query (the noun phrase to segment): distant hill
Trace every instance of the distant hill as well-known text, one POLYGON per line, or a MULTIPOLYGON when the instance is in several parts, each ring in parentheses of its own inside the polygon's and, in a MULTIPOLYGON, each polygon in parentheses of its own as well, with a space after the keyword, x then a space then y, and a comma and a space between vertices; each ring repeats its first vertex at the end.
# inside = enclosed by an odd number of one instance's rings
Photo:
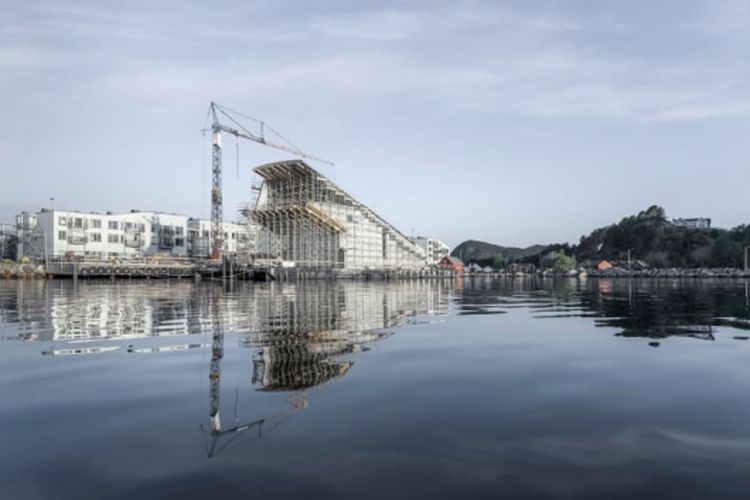
POLYGON ((534 245, 526 248, 512 247, 506 247, 476 240, 469 240, 463 242, 453 249, 451 255, 459 258, 467 263, 472 262, 491 263, 500 255, 506 260, 511 261, 539 254, 548 246, 544 245, 534 245))
POLYGON ((681 227, 669 222, 664 209, 655 205, 635 215, 625 217, 618 223, 596 229, 589 235, 581 238, 578 244, 571 246, 570 250, 579 261, 594 261, 604 259, 626 259, 630 249, 632 258, 643 260, 652 267, 742 267, 744 247, 750 246, 750 225, 741 225, 728 230, 719 228, 701 229, 681 227))
POLYGON ((534 245, 527 248, 506 247, 469 239, 457 246, 451 254, 467 263, 475 262, 483 266, 488 265, 501 268, 514 261, 545 265, 545 259, 551 261, 547 265, 559 260, 561 255, 571 257, 573 263, 589 264, 604 260, 626 260, 629 254, 632 259, 642 260, 651 267, 660 268, 671 267, 684 268, 707 267, 742 267, 745 249, 750 246, 750 225, 743 224, 730 229, 712 228, 702 229, 679 226, 668 220, 664 208, 654 205, 643 211, 624 218, 619 222, 593 230, 588 236, 583 236, 577 244, 534 245))
POLYGON ((605 259, 619 261, 626 260, 629 254, 632 259, 641 260, 654 268, 675 267, 687 268, 696 267, 742 267, 746 247, 750 247, 750 225, 743 224, 731 229, 710 228, 702 229, 680 226, 669 221, 663 208, 656 204, 636 214, 623 218, 620 222, 595 229, 587 236, 583 236, 577 244, 561 243, 550 245, 533 245, 527 248, 507 247, 474 240, 465 241, 456 247, 451 254, 467 263, 474 262, 499 268, 516 261, 531 264, 544 263, 545 258, 551 262, 561 259, 560 255, 571 257, 573 263, 595 263, 605 259))

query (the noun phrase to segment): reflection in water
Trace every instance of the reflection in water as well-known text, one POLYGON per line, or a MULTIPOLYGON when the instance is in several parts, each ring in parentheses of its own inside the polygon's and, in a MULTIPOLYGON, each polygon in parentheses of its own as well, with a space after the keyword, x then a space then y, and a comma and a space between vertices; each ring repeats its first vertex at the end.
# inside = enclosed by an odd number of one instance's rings
POLYGON ((744 291, 733 282, 715 281, 685 281, 601 280, 599 292, 589 291, 581 296, 583 306, 598 313, 595 323, 599 326, 615 327, 622 330, 616 335, 624 337, 643 337, 653 339, 662 339, 674 336, 687 337, 705 340, 715 340, 716 328, 724 326, 746 330, 750 329, 750 311, 744 291))
POLYGON ((401 325, 414 315, 447 313, 449 288, 444 284, 412 281, 393 283, 326 282, 303 285, 257 285, 239 282, 228 291, 213 283, 195 284, 183 281, 137 282, 85 282, 76 286, 66 281, 43 282, 39 281, 0 281, 0 323, 9 326, 11 334, 4 332, 3 337, 29 341, 84 342, 213 333, 217 321, 227 333, 254 334, 259 332, 299 334, 306 331, 365 331, 401 325))
POLYGON ((132 345, 127 348, 128 352, 133 353, 150 353, 169 352, 184 351, 194 349, 198 349, 210 347, 210 344, 200 343, 193 344, 182 344, 154 347, 136 347, 132 345))
POLYGON ((210 391, 209 426, 210 444, 206 447, 209 458, 229 448, 257 438, 279 426, 293 415, 307 408, 309 404, 305 390, 344 376, 353 365, 353 361, 333 359, 334 357, 366 350, 364 343, 385 338, 388 334, 370 331, 400 324, 411 316, 445 310, 447 303, 434 300, 431 294, 414 293, 420 290, 441 290, 406 282, 391 286, 365 286, 352 282, 344 282, 302 287, 286 287, 282 293, 259 295, 267 300, 258 301, 254 310, 257 317, 255 334, 242 340, 240 344, 254 350, 252 383, 269 392, 295 391, 285 399, 289 409, 248 423, 240 423, 236 413, 233 427, 223 428, 221 418, 221 363, 224 353, 224 331, 216 287, 211 292, 212 352, 210 374, 210 391), (243 440, 239 437, 251 430, 255 431, 243 440))
MULTIPOLYGON (((66 345, 44 351, 49 354, 109 352, 101 349, 71 349, 70 343, 200 334, 212 335, 218 322, 226 333, 242 334, 241 345, 255 349, 253 379, 267 390, 306 384, 305 378, 328 378, 345 373, 349 366, 343 361, 332 363, 329 357, 361 350, 366 343, 386 335, 371 332, 405 324, 417 315, 446 314, 450 296, 455 297, 459 315, 503 314, 515 309, 527 309, 537 318, 591 317, 597 326, 618 328, 618 336, 660 339, 676 336, 713 340, 717 326, 750 331, 750 296, 747 281, 717 280, 514 280, 470 279, 457 282, 455 288, 433 282, 366 283, 352 282, 328 282, 305 285, 264 285, 240 284, 227 291, 216 285, 184 282, 82 283, 75 288, 70 282, 0 282, 0 324, 4 324, 3 338, 62 342, 66 345), (286 360, 301 370, 295 376, 277 360, 286 360), (292 377, 282 382, 281 371, 292 377), (310 365, 293 361, 305 359, 310 365)), ((129 352, 160 352, 198 348, 196 343, 177 343, 173 348, 131 345, 129 352)))
MULTIPOLYGON (((713 341, 718 327, 724 327, 750 331, 750 301, 748 283, 731 280, 665 280, 635 279, 567 280, 528 280, 498 281, 487 279, 466 280, 463 286, 463 293, 457 297, 458 314, 498 314, 518 308, 529 309, 534 317, 542 319, 559 319, 569 317, 592 318, 595 326, 617 328, 616 336, 661 339, 678 336, 713 341)), ((652 347, 659 346, 660 342, 651 342, 652 347)), ((743 336, 733 336, 740 341, 743 336)))
MULTIPOLYGON (((195 284, 188 282, 81 283, 76 286, 69 282, 23 283, 15 289, 2 282, 6 289, 0 296, 0 313, 4 322, 13 325, 18 339, 29 341, 50 341, 68 346, 81 342, 128 340, 133 341, 146 338, 211 333, 211 343, 187 343, 159 346, 129 344, 127 353, 165 353, 210 347, 209 390, 209 426, 204 431, 209 437, 208 452, 209 456, 270 431, 308 406, 306 390, 346 375, 354 362, 336 357, 368 350, 365 343, 387 338, 388 333, 377 331, 403 324, 418 315, 446 314, 448 310, 449 292, 446 284, 420 281, 405 281, 393 283, 318 282, 306 285, 263 285, 239 283, 227 288, 215 283, 195 284), (287 410, 249 422, 241 422, 236 413, 236 394, 234 423, 225 428, 221 417, 222 395, 222 362, 224 355, 225 333, 241 334, 240 345, 251 350, 252 366, 251 383, 263 392, 293 392, 286 399, 287 410)), ((42 352, 46 355, 98 354, 121 349, 116 345, 49 349, 42 352)))
POLYGON ((60 356, 73 355, 82 355, 102 353, 111 352, 119 350, 121 346, 103 346, 101 347, 82 347, 62 349, 51 349, 42 351, 42 355, 60 356))
MULTIPOLYGON (((454 296, 459 315, 503 314, 515 309, 528 309, 534 317, 547 319, 570 317, 592 318, 596 326, 618 328, 618 336, 660 339, 676 336, 713 340, 718 326, 750 331, 750 296, 747 281, 717 280, 508 280, 478 279, 460 280, 453 289, 444 283, 426 282, 372 283, 328 282, 305 285, 262 285, 240 284, 227 291, 217 285, 183 282, 83 283, 76 287, 69 282, 0 282, 0 320, 5 338, 62 342, 66 345, 44 351, 48 353, 100 353, 108 350, 70 348, 69 343, 199 334, 212 335, 219 322, 223 332, 243 334, 241 345, 255 349, 253 379, 265 388, 303 386, 317 377, 329 378, 347 372, 346 362, 331 363, 329 357, 363 350, 363 345, 386 334, 372 332, 398 326, 418 315, 446 314, 450 296, 454 296), (277 360, 286 360, 301 370, 295 376, 277 360), (292 377, 282 382, 281 371, 292 377), (305 359, 310 365, 293 361, 305 359)), ((177 343, 173 348, 130 345, 130 352, 159 352, 198 348, 195 343, 177 343)))
POLYGON ((0 335, 8 340, 0 344, 0 423, 6 430, 0 462, 0 498, 233 498, 250 491, 279 498, 300 498, 312 491, 331 497, 401 498, 469 496, 475 498, 715 498, 716 485, 727 488, 723 498, 742 498, 748 486, 746 469, 750 459, 747 386, 750 312, 746 282, 729 280, 518 280, 466 279, 449 286, 439 282, 358 283, 346 282, 293 285, 240 285, 225 289, 215 283, 136 283, 0 282, 0 335), (398 330, 408 322, 419 326, 398 330))

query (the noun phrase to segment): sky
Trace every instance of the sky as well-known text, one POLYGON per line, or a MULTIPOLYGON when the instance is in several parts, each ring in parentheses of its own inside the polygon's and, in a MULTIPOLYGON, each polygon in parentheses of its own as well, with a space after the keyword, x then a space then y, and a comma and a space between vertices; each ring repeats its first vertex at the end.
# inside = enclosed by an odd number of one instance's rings
MULTIPOLYGON (((15 213, 49 207, 86 211, 157 210, 209 218, 210 138, 202 134, 210 101, 263 120, 302 149, 335 164, 310 163, 407 234, 430 235, 454 245, 470 238, 519 247, 537 243, 574 242, 592 230, 658 203, 673 217, 711 217, 715 226, 729 227, 750 221, 750 0, 387 1, 159 2, 52 1, 10 2, 0 11, 0 96, 4 118, 0 123, 0 222, 11 222, 15 213)), ((251 198, 252 168, 290 155, 248 142, 224 138, 224 218, 234 218, 238 205, 251 198)))

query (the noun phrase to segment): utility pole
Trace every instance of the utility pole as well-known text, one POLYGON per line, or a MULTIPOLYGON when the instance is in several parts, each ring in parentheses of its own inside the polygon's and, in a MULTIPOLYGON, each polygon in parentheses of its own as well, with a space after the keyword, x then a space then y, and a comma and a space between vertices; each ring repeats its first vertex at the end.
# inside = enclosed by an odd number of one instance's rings
POLYGON ((750 244, 749 246, 745 246, 744 251, 745 249, 744 256, 744 269, 745 273, 747 273, 750 267, 750 257, 748 253, 750 249, 750 244))
POLYGON ((629 248, 627 252, 628 252, 628 271, 630 274, 631 270, 631 250, 633 250, 629 248))

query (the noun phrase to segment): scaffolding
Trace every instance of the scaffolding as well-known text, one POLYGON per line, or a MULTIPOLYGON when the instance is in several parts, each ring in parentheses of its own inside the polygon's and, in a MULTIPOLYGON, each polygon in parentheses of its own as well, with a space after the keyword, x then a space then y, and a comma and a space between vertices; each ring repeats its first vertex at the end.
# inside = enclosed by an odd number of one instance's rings
POLYGON ((349 270, 418 270, 427 267, 427 256, 425 252, 374 212, 301 160, 290 160, 258 166, 255 171, 264 181, 254 209, 250 214, 259 227, 256 244, 258 257, 290 262, 299 267, 334 268, 349 270))

